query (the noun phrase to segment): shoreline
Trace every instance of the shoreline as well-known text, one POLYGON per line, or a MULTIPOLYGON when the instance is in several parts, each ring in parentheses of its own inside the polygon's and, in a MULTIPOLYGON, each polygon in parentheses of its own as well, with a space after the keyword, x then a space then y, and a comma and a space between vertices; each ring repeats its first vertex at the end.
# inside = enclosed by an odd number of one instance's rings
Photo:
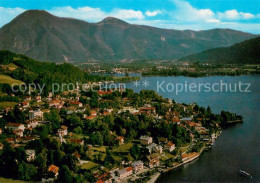
MULTIPOLYGON (((152 183, 156 183, 157 181, 160 177, 162 175, 165 173, 166 173, 177 168, 193 161, 199 158, 201 155, 205 150, 206 148, 207 150, 207 146, 203 146, 199 153, 199 154, 191 158, 186 161, 179 164, 175 166, 167 168, 168 169, 163 169, 162 172, 158 172, 159 175, 156 175, 156 178, 154 178, 147 182, 152 183), (153 180, 153 182, 150 181, 153 180)), ((221 135, 222 131, 223 130, 221 130, 217 132, 217 136, 214 140, 214 141, 221 135)))
POLYGON ((166 168, 168 169, 163 169, 162 172, 158 172, 156 176, 149 180, 147 183, 156 183, 157 181, 160 177, 162 175, 166 173, 179 167, 191 162, 199 158, 202 153, 203 151, 204 153, 205 147, 206 146, 204 146, 199 153, 199 154, 191 158, 184 162, 172 167, 166 168))

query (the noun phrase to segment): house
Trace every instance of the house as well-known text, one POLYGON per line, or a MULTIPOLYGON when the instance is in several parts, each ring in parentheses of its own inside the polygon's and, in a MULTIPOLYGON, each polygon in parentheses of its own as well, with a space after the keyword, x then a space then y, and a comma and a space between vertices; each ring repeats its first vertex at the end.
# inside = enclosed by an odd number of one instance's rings
POLYGON ((31 100, 31 96, 26 96, 25 95, 24 100, 29 101, 31 100))
POLYGON ((140 139, 142 145, 148 145, 152 143, 153 141, 152 137, 146 136, 141 136, 140 139))
POLYGON ((77 101, 72 101, 74 102, 70 102, 70 105, 74 107, 82 107, 84 105, 82 103, 77 101))
POLYGON ((112 94, 112 91, 108 90, 110 91, 104 91, 100 90, 99 89, 98 94, 102 96, 103 95, 107 95, 112 94))
POLYGON ((72 155, 76 157, 79 162, 80 162, 80 160, 81 156, 76 152, 75 151, 72 155))
POLYGON ((149 167, 151 168, 155 166, 159 166, 160 161, 159 160, 160 155, 158 153, 154 153, 148 156, 146 156, 146 160, 145 164, 149 167))
POLYGON ((3 132, 3 131, 0 127, 0 136, 3 132))
POLYGON ((120 111, 119 112, 119 113, 128 111, 132 114, 140 113, 139 112, 139 110, 131 106, 127 106, 125 107, 120 111))
POLYGON ((22 106, 25 108, 29 107, 29 102, 28 101, 24 101, 23 103, 22 101, 22 106))
POLYGON ((52 165, 49 166, 48 171, 49 173, 53 173, 55 178, 57 178, 57 177, 59 173, 59 167, 56 166, 52 164, 52 165))
POLYGON ((60 100, 53 100, 49 102, 49 107, 60 108, 62 108, 64 103, 65 102, 63 102, 60 100))
POLYGON ((94 115, 89 115, 91 116, 86 116, 85 119, 90 120, 92 120, 96 118, 98 116, 94 115))
POLYGON ((146 146, 146 150, 147 148, 150 154, 154 151, 152 150, 158 145, 154 143, 153 143, 148 146, 146 146))
POLYGON ((34 161, 36 157, 35 154, 35 150, 28 150, 24 151, 26 152, 27 161, 29 162, 34 161))
POLYGON ((184 117, 180 119, 182 120, 180 121, 184 121, 182 122, 187 121, 192 121, 193 118, 191 117, 184 117))
POLYGON ((19 129, 12 132, 14 133, 14 134, 19 137, 23 137, 23 130, 19 129))
POLYGON ((10 129, 14 131, 19 130, 23 130, 23 132, 25 128, 24 124, 18 123, 9 123, 5 125, 6 130, 7 129, 10 129))
POLYGON ((140 110, 139 111, 142 113, 147 113, 152 114, 156 113, 156 108, 154 107, 142 107, 138 109, 140 110))
POLYGON ((3 150, 4 145, 1 143, 0 144, 0 150, 3 150))
POLYGON ((35 140, 35 137, 31 136, 26 136, 21 138, 20 137, 21 142, 26 144, 27 143, 31 141, 35 140))
POLYGON ((42 121, 43 119, 43 112, 39 109, 35 110, 34 111, 32 110, 29 111, 29 120, 34 120, 34 119, 42 121))
POLYGON ((188 162, 194 159, 199 157, 199 153, 197 152, 193 152, 191 153, 190 153, 186 154, 188 153, 184 153, 181 155, 182 161, 185 162, 183 163, 188 162))
POLYGON ((67 131, 68 127, 64 125, 63 124, 60 128, 59 130, 58 128, 58 133, 59 135, 64 136, 68 135, 68 129, 67 131))
POLYGON ((36 100, 37 104, 39 102, 41 102, 41 96, 39 95, 36 96, 36 100))
POLYGON ((146 147, 148 150, 150 154, 154 152, 157 153, 161 154, 163 150, 162 146, 158 145, 154 143, 153 143, 146 147))
POLYGON ((175 148, 175 144, 171 143, 173 142, 167 142, 169 143, 165 144, 164 148, 166 148, 164 149, 170 152, 172 152, 175 148))
POLYGON ((27 127, 30 128, 36 128, 38 125, 38 121, 36 120, 28 120, 27 122, 26 120, 27 127))
POLYGON ((91 116, 97 116, 97 111, 93 109, 90 111, 91 116))
POLYGON ((6 142, 10 144, 11 144, 15 143, 15 139, 13 138, 9 138, 5 139, 6 142))
POLYGON ((116 171, 118 172, 119 179, 121 179, 121 180, 127 177, 128 176, 133 174, 133 168, 131 167, 127 167, 127 168, 116 171))
POLYGON ((180 120, 178 116, 176 116, 172 117, 172 121, 171 119, 172 123, 175 123, 180 124, 180 120))
POLYGON ((153 152, 161 154, 163 151, 163 147, 161 145, 157 145, 159 146, 154 147, 153 152))
POLYGON ((115 140, 119 142, 119 146, 120 145, 124 144, 124 137, 120 136, 116 137, 115 140))
POLYGON ((136 161, 132 163, 133 171, 135 173, 139 172, 139 171, 143 170, 144 166, 143 168, 144 163, 143 162, 139 160, 140 161, 136 161))

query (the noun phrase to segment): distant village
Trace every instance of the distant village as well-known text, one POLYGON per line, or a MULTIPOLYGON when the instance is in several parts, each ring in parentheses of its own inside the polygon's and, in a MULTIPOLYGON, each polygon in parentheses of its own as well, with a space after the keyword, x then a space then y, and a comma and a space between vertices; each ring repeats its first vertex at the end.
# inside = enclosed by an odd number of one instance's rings
POLYGON ((37 94, 25 95, 21 98, 19 105, 12 108, 8 107, 1 110, 0 151, 1 167, 7 169, 10 164, 18 168, 18 176, 12 177, 18 179, 48 182, 56 181, 61 182, 95 182, 99 183, 122 182, 132 182, 155 181, 161 173, 165 172, 198 158, 202 151, 210 148, 221 131, 220 125, 221 121, 221 116, 212 113, 210 108, 200 107, 196 104, 180 104, 170 99, 163 98, 153 91, 143 90, 139 94, 130 89, 89 92, 84 92, 77 89, 71 92, 64 92, 58 95, 53 95, 50 91, 45 97, 37 94), (7 158, 11 153, 13 157, 7 158))

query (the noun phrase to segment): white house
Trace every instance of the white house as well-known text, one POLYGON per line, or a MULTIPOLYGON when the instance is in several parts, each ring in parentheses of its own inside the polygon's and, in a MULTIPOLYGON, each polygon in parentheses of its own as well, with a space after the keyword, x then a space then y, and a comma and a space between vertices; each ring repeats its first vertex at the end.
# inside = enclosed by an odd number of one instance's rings
POLYGON ((143 168, 144 163, 143 162, 139 160, 140 161, 136 161, 132 163, 133 171, 135 173, 139 172, 139 171, 143 170, 144 166, 143 168))
POLYGON ((30 161, 34 161, 36 156, 35 155, 35 150, 26 150, 27 161, 30 162, 30 161))
POLYGON ((133 168, 131 167, 127 167, 127 168, 116 171, 118 172, 119 179, 121 179, 121 180, 127 177, 128 176, 132 175, 133 173, 133 168))
POLYGON ((8 129, 12 129, 14 131, 20 130, 24 131, 25 127, 24 124, 18 123, 9 123, 5 125, 5 128, 8 129))
POLYGON ((172 152, 175 148, 175 144, 171 143, 173 142, 167 142, 169 143, 165 144, 164 148, 166 148, 164 149, 170 152, 172 152))
POLYGON ((39 120, 43 120, 43 112, 39 109, 34 111, 32 110, 30 110, 29 113, 29 119, 31 120, 35 119, 39 120))
POLYGON ((146 136, 141 136, 140 138, 142 146, 143 145, 148 145, 152 143, 153 141, 152 137, 146 136))

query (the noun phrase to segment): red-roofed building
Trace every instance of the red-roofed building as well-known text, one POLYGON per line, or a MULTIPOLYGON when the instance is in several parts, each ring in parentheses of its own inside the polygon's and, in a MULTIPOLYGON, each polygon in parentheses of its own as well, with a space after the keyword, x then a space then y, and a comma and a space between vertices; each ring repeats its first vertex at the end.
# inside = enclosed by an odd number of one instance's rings
POLYGON ((23 103, 22 101, 22 106, 25 108, 29 107, 29 102, 28 101, 24 101, 23 103))
POLYGON ((124 137, 120 136, 116 137, 115 140, 117 140, 119 142, 119 146, 120 145, 124 144, 124 137))
POLYGON ((71 104, 69 105, 77 107, 82 107, 84 105, 82 103, 77 101, 74 101, 69 103, 71 104))
POLYGON ((23 132, 25 128, 24 124, 18 123, 9 123, 5 125, 5 128, 8 129, 12 129, 14 131, 19 130, 23 130, 23 132))
POLYGON ((169 143, 165 144, 164 148, 166 148, 164 149, 170 152, 172 152, 175 148, 175 144, 171 143, 173 142, 167 142, 169 143))
POLYGON ((140 109, 139 107, 139 111, 142 113, 156 113, 156 108, 154 107, 141 107, 140 109))
POLYGON ((96 118, 98 116, 94 115, 90 115, 90 116, 85 117, 85 119, 90 120, 92 120, 96 118))
POLYGON ((112 94, 112 91, 105 91, 99 90, 98 93, 100 95, 107 95, 112 94))
POLYGON ((19 137, 23 137, 23 130, 19 129, 12 132, 14 133, 14 134, 19 137))
POLYGON ((55 177, 57 177, 59 173, 59 167, 56 166, 52 164, 52 165, 49 166, 48 171, 48 172, 52 172, 53 173, 55 177))

